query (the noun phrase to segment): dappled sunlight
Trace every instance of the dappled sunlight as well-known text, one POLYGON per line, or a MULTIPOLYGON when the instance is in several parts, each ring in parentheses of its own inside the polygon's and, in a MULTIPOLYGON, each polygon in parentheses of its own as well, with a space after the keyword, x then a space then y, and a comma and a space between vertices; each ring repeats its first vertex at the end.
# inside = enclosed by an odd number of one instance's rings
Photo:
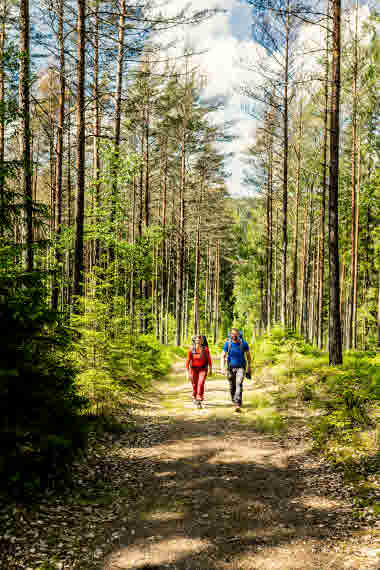
POLYGON ((317 509, 321 511, 325 509, 327 516, 334 516, 334 510, 344 505, 344 500, 331 499, 325 496, 317 495, 310 495, 299 500, 297 503, 306 509, 317 509))
POLYGON ((138 545, 121 548, 120 552, 113 556, 109 568, 115 569, 138 569, 148 564, 153 565, 174 563, 177 559, 201 552, 209 547, 210 542, 204 539, 193 539, 179 536, 164 540, 156 540, 159 538, 152 535, 138 545))
POLYGON ((165 395, 162 401, 164 407, 153 419, 160 434, 159 440, 133 450, 139 459, 147 464, 142 495, 139 499, 140 507, 135 514, 129 513, 128 528, 121 540, 123 547, 115 552, 107 569, 169 568, 179 570, 270 570, 326 570, 341 570, 342 557, 330 565, 332 544, 342 552, 347 502, 328 495, 325 480, 321 480, 321 466, 310 454, 310 441, 302 439, 288 439, 279 433, 273 438, 275 422, 279 416, 274 407, 262 407, 266 395, 260 393, 257 382, 246 401, 247 405, 242 414, 233 414, 226 381, 210 381, 204 410, 200 411, 191 407, 189 386, 177 385, 176 390, 165 395))
MULTIPOLYGON (((249 552, 240 557, 235 558, 232 568, 237 568, 247 570, 307 570, 316 569, 315 562, 315 541, 311 540, 299 540, 294 543, 288 543, 286 546, 281 543, 278 547, 270 547, 266 548, 264 544, 257 546, 254 552, 250 553, 249 552)), ((325 561, 326 565, 320 566, 320 570, 330 568, 329 563, 329 559, 326 555, 325 561)), ((280 537, 288 539, 286 531, 282 532, 280 529, 280 537)))
POLYGON ((184 513, 180 511, 175 512, 171 511, 156 511, 143 516, 143 520, 159 521, 163 521, 180 520, 184 518, 184 513))

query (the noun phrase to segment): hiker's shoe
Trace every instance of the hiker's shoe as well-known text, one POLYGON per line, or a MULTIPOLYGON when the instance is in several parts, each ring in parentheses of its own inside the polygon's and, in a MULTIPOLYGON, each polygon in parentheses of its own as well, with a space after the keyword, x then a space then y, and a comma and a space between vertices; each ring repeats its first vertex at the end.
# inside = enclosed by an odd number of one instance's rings
POLYGON ((197 405, 197 401, 196 398, 192 398, 192 402, 195 407, 197 405))
POLYGON ((201 409, 202 407, 202 402, 199 400, 198 399, 197 404, 198 409, 201 409))
POLYGON ((235 412, 237 413, 241 413, 241 406, 236 406, 235 408, 235 412))

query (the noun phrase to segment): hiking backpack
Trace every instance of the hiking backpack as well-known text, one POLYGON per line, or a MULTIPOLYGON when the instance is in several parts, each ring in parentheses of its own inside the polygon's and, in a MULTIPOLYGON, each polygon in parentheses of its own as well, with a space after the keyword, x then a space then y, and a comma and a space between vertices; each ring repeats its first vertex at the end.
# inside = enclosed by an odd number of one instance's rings
MULTIPOLYGON (((244 340, 242 331, 239 331, 238 340, 240 344, 240 349, 243 354, 244 352, 244 347, 243 342, 244 340)), ((231 348, 232 339, 229 331, 226 341, 228 342, 228 347, 227 354, 228 356, 231 348)))
MULTIPOLYGON (((205 368, 208 368, 208 361, 205 349, 207 347, 208 349, 208 342, 206 336, 204 335, 196 335, 191 338, 192 342, 192 355, 196 353, 196 349, 195 338, 198 336, 201 338, 202 357, 206 359, 206 363, 205 368)), ((191 366, 191 360, 190 362, 190 368, 191 366)))

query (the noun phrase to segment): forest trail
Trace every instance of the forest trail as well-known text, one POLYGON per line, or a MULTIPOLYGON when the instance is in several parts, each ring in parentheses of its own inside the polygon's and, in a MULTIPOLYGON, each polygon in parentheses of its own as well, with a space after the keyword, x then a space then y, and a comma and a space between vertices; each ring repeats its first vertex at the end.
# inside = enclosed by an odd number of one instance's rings
POLYGON ((259 420, 260 412, 249 407, 253 393, 265 390, 270 382, 270 376, 245 382, 245 409, 241 415, 234 413, 230 402, 227 381, 218 375, 207 380, 205 408, 200 411, 193 408, 189 382, 185 379, 182 362, 177 362, 170 378, 157 384, 161 401, 152 407, 142 407, 139 412, 147 430, 138 439, 134 448, 126 451, 126 456, 138 464, 141 485, 128 512, 127 529, 120 538, 120 545, 106 561, 104 568, 108 570, 133 569, 186 569, 203 570, 216 569, 341 570, 347 568, 378 569, 377 552, 369 547, 373 540, 368 531, 362 531, 352 518, 350 504, 342 495, 339 481, 326 465, 310 455, 308 441, 303 438, 301 426, 296 427, 293 435, 263 433, 265 422, 259 420))

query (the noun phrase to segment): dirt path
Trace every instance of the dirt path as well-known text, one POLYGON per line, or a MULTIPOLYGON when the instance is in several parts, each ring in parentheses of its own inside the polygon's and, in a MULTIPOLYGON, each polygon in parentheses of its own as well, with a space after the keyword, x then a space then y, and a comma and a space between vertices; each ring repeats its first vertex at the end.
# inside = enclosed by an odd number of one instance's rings
POLYGON ((379 567, 376 548, 367 546, 377 542, 376 534, 361 530, 351 517, 351 505, 341 494, 341 482, 325 465, 311 456, 301 433, 292 435, 263 433, 272 426, 278 427, 278 419, 271 424, 269 415, 264 418, 249 405, 253 392, 262 390, 264 386, 246 382, 245 401, 247 405, 242 415, 235 414, 230 404, 226 381, 220 378, 207 380, 207 401, 204 411, 195 410, 191 404, 189 384, 184 378, 182 370, 183 363, 179 363, 176 371, 167 384, 160 383, 161 401, 154 407, 139 410, 144 419, 145 431, 137 437, 134 449, 125 449, 125 467, 139 465, 139 487, 123 520, 120 544, 103 565, 106 570, 127 569, 277 569, 282 570, 305 569, 340 569, 348 568, 373 569, 379 567))

